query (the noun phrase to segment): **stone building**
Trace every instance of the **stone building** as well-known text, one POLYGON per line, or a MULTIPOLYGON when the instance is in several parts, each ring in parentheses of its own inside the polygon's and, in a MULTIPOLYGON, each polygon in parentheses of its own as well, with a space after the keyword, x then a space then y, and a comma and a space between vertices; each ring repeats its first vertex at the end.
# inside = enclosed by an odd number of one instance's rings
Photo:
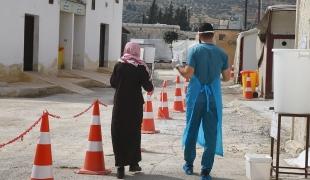
POLYGON ((129 39, 162 39, 165 32, 170 31, 174 31, 178 33, 180 33, 180 26, 175 25, 157 24, 146 24, 128 23, 123 23, 123 27, 127 29, 130 33, 129 35, 129 39))

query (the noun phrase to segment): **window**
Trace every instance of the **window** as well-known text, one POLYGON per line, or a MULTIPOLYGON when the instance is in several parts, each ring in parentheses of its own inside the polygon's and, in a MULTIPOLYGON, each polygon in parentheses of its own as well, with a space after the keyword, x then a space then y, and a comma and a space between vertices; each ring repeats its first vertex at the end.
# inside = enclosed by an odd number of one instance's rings
POLYGON ((219 40, 224 40, 224 39, 226 35, 224 34, 219 34, 219 40))
POLYGON ((92 0, 91 9, 94 10, 95 10, 95 0, 92 0))
POLYGON ((54 2, 54 0, 49 0, 49 4, 53 4, 54 2))

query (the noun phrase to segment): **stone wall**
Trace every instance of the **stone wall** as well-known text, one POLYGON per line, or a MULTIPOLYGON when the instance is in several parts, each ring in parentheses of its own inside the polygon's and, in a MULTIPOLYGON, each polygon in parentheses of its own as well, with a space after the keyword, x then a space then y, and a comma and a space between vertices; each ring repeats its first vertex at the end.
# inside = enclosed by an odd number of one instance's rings
POLYGON ((130 32, 129 37, 129 38, 136 39, 162 39, 165 32, 170 31, 174 31, 178 33, 180 33, 180 27, 175 25, 156 24, 142 24, 128 23, 124 23, 123 26, 125 28, 130 32))
POLYGON ((230 65, 233 65, 234 63, 234 59, 236 47, 236 42, 238 35, 240 31, 238 30, 215 30, 215 37, 216 45, 217 45, 225 50, 224 51, 228 54, 230 65))
MULTIPOLYGON (((305 48, 310 49, 310 45, 309 47, 310 41, 310 1, 308 0, 298 0, 297 3, 297 10, 296 31, 296 42, 295 44, 296 48, 305 48)), ((306 126, 306 122, 305 119, 300 118, 296 118, 296 120, 294 124, 294 140, 300 144, 305 145, 306 126)))
POLYGON ((297 18, 297 22, 296 35, 297 33, 296 40, 296 44, 297 48, 305 48, 304 45, 306 45, 306 48, 310 49, 310 45, 309 47, 310 41, 310 1, 308 0, 299 0, 297 4, 298 5, 297 18))

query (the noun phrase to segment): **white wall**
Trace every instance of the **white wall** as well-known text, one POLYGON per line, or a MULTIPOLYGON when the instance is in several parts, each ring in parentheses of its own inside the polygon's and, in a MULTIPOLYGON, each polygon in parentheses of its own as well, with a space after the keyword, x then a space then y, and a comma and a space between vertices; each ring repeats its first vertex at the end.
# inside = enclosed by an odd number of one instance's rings
POLYGON ((120 0, 118 4, 113 0, 96 0, 96 10, 91 10, 91 0, 87 0, 86 15, 86 31, 85 52, 86 60, 85 64, 85 68, 90 69, 98 68, 99 64, 99 55, 100 33, 100 24, 108 24, 109 37, 107 38, 109 41, 107 57, 111 66, 115 63, 120 56, 121 50, 121 38, 122 24, 122 20, 123 0, 120 0))
MULTIPOLYGON (((48 4, 48 1, 36 0, 9 0, 1 2, 0 11, 0 20, 1 24, 0 33, 0 63, 6 66, 17 64, 19 65, 23 64, 24 38, 24 29, 25 13, 39 16, 39 37, 38 41, 39 43, 38 56, 39 64, 50 67, 54 64, 57 58, 58 50, 59 18, 59 8, 58 1, 55 1, 54 4, 48 4)), ((39 70, 44 70, 39 67, 39 70)))

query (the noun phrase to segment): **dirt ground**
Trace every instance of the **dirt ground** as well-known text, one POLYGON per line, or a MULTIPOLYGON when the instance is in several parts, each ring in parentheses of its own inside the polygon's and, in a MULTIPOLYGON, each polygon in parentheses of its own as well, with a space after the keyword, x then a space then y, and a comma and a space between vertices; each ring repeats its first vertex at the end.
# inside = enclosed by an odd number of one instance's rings
MULTIPOLYGON (((110 128, 112 104, 114 90, 107 88, 96 88, 94 94, 84 96, 73 94, 61 94, 40 98, 0 98, 0 144, 15 137, 39 118, 45 108, 51 113, 64 117, 64 119, 50 118, 50 124, 52 143, 53 165, 54 178, 64 180, 111 179, 115 179, 116 168, 114 166, 114 159, 111 142, 110 128), (112 174, 105 176, 94 176, 80 175, 73 173, 83 165, 84 155, 88 144, 87 140, 89 127, 91 120, 91 111, 75 119, 69 117, 86 109, 96 97, 108 104, 108 107, 101 107, 101 118, 106 168, 112 168, 112 174)), ((217 157, 212 174, 214 180, 245 180, 245 153, 259 153, 268 154, 270 150, 270 140, 269 136, 270 120, 246 105, 241 99, 240 88, 231 85, 231 83, 225 83, 223 87, 224 112, 223 121, 223 132, 225 153, 224 157, 217 157)), ((126 179, 149 180, 179 180, 183 179, 190 180, 199 179, 201 153, 202 149, 197 146, 198 152, 194 167, 195 175, 189 176, 185 175, 182 170, 183 160, 183 153, 181 145, 181 138, 185 124, 185 113, 170 113, 174 120, 155 120, 156 129, 160 130, 159 134, 142 136, 142 146, 145 150, 142 155, 142 163, 143 173, 134 174, 126 172, 126 179)), ((20 141, 0 149, 0 180, 18 180, 29 179, 36 147, 37 138, 39 134, 39 125, 20 141)), ((172 105, 174 90, 173 80, 176 72, 166 70, 157 72, 157 87, 163 78, 170 80, 168 90, 170 107, 172 105)), ((154 95, 153 105, 155 116, 157 113, 159 89, 157 88, 154 95)), ((287 179, 297 179, 295 176, 287 179)))

